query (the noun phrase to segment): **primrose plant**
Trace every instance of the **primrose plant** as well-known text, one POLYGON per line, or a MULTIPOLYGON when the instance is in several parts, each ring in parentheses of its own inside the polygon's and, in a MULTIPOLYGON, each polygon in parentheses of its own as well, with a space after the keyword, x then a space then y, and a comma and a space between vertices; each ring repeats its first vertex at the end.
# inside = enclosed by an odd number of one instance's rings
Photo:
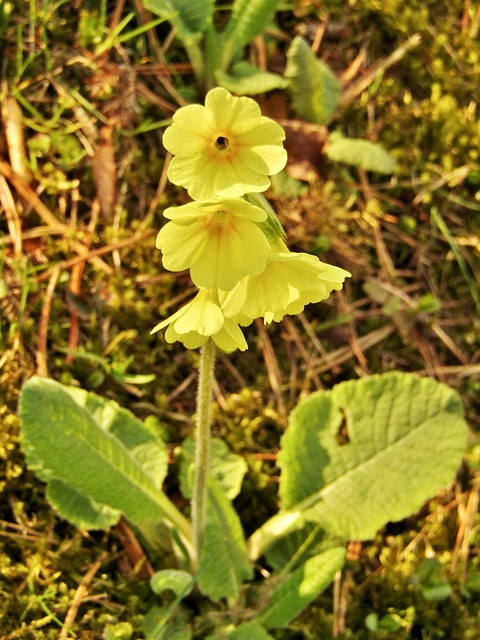
POLYGON ((181 341, 188 349, 202 346, 193 503, 193 524, 197 553, 201 550, 204 526, 209 464, 210 413, 215 345, 227 352, 246 349, 247 345, 240 327, 250 324, 259 317, 268 322, 281 320, 285 314, 300 313, 306 304, 326 299, 334 288, 338 290, 349 273, 341 268, 323 263, 315 256, 290 252, 285 244, 285 234, 273 211, 259 194, 270 186, 269 176, 279 172, 286 164, 287 156, 282 144, 285 134, 278 124, 262 115, 256 102, 248 98, 234 97, 223 88, 215 88, 206 95, 205 106, 191 105, 178 110, 164 136, 164 145, 174 156, 168 168, 168 177, 173 183, 186 187, 194 201, 183 206, 169 208, 163 213, 170 221, 160 230, 156 246, 162 250, 164 266, 171 271, 190 269, 191 280, 200 289, 194 299, 178 312, 155 327, 154 332, 168 326, 166 337, 167 342, 181 341))
POLYGON ((287 159, 283 146, 284 132, 278 124, 263 116, 252 98, 235 97, 222 87, 209 90, 204 104, 179 108, 164 136, 164 145, 173 156, 167 171, 170 181, 187 189, 193 202, 164 210, 167 221, 156 238, 167 270, 188 271, 198 291, 191 301, 152 330, 165 329, 166 342, 180 341, 188 349, 201 348, 195 436, 181 445, 178 457, 180 490, 191 502, 191 522, 162 491, 169 458, 164 444, 149 420, 143 423, 114 402, 83 390, 34 376, 23 387, 20 406, 26 462, 47 485, 47 497, 60 515, 83 529, 108 528, 125 515, 153 554, 174 557, 177 569, 159 569, 150 582, 159 602, 145 619, 145 634, 150 640, 169 637, 193 638, 199 637, 258 640, 274 638, 275 629, 287 626, 333 579, 345 563, 345 543, 351 540, 369 540, 385 523, 407 517, 453 478, 465 445, 466 427, 458 394, 434 380, 396 372, 339 384, 330 391, 320 391, 301 401, 291 415, 278 458, 281 470, 278 511, 246 540, 231 500, 239 494, 247 465, 210 433, 215 352, 231 353, 248 349, 242 328, 261 318, 265 323, 278 322, 341 289, 348 272, 308 254, 289 251, 281 224, 262 194, 270 185, 270 176, 282 170, 287 159), (204 599, 199 610, 212 612, 209 629, 186 605, 194 597, 204 599), (264 584, 254 580, 254 564, 261 562, 273 576, 264 584), (256 608, 247 606, 246 602, 260 603, 256 608))

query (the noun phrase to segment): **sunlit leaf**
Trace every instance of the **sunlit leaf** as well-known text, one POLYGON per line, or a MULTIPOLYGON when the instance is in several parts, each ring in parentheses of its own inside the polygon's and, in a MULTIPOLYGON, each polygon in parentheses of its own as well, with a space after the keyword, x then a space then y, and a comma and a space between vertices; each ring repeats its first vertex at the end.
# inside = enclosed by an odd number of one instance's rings
POLYGON ((263 32, 273 17, 280 3, 280 0, 234 0, 231 15, 225 31, 223 35, 223 43, 220 68, 224 71, 228 68, 234 54, 243 47, 252 42, 255 37, 263 32))
POLYGON ((335 547, 311 558, 303 565, 284 580, 276 589, 271 596, 269 604, 255 618, 266 628, 284 627, 287 625, 331 583, 335 575, 343 566, 345 557, 345 548, 335 547))
POLYGON ((329 135, 328 141, 324 148, 324 152, 331 160, 356 166, 368 171, 373 171, 384 174, 390 174, 394 172, 396 167, 396 162, 380 144, 365 140, 345 137, 338 132, 334 132, 329 135))
POLYGON ((253 568, 247 557, 245 542, 242 527, 239 519, 229 500, 216 482, 211 480, 209 487, 207 510, 207 520, 203 546, 201 551, 198 575, 198 583, 202 592, 214 600, 218 600, 222 598, 237 598, 243 582, 252 578, 253 568))
POLYGON ((103 509, 103 505, 114 511, 122 512, 126 517, 139 524, 164 517, 175 522, 188 537, 190 533, 188 524, 161 490, 161 485, 166 472, 167 453, 162 442, 128 411, 119 407, 117 403, 76 388, 64 386, 52 380, 33 376, 23 387, 20 400, 20 415, 22 422, 22 444, 28 465, 45 483, 54 482, 50 490, 52 502, 56 503, 67 518, 67 512, 63 510, 67 497, 79 494, 84 497, 78 517, 83 517, 88 503, 90 509, 103 509), (67 493, 61 497, 62 483, 67 493))
POLYGON ((291 415, 290 425, 283 439, 279 460, 282 469, 280 489, 282 509, 300 513, 306 520, 319 523, 327 532, 346 540, 362 540, 372 538, 377 530, 389 521, 397 521, 418 510, 424 502, 451 481, 460 463, 465 446, 467 429, 459 396, 454 390, 434 380, 404 373, 391 373, 360 380, 341 383, 328 392, 317 392, 299 404, 291 415))
POLYGON ((233 66, 231 73, 226 73, 219 71, 215 74, 216 79, 219 85, 231 92, 240 95, 253 95, 270 91, 276 89, 284 89, 289 84, 283 77, 277 74, 261 70, 247 62, 243 61, 233 66))
POLYGON ((48 483, 47 487, 46 496, 49 502, 61 517, 76 525, 78 528, 86 530, 97 530, 106 529, 116 524, 119 520, 121 516, 121 512, 99 503, 94 500, 83 495, 62 481, 53 479, 48 483))
POLYGON ((316 57, 305 40, 298 35, 292 42, 287 54, 287 63, 285 75, 289 82, 289 89, 294 109, 299 116, 310 122, 318 124, 325 124, 339 104, 340 90, 340 83, 330 67, 316 57))

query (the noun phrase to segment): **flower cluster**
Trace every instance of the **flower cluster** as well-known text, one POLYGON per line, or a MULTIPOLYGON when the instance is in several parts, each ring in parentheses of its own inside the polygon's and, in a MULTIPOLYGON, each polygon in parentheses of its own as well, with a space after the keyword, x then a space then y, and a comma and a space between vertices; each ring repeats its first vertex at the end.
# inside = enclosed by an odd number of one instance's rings
POLYGON ((188 348, 198 348, 211 338, 224 352, 248 349, 240 326, 248 326, 255 318, 263 318, 265 322, 280 321, 286 314, 299 314, 306 304, 325 300, 333 290, 340 290, 349 273, 341 268, 320 262, 314 255, 290 252, 285 244, 284 232, 275 214, 260 193, 270 186, 270 176, 282 171, 288 158, 282 144, 285 134, 278 124, 262 115, 256 102, 252 99, 235 97, 223 88, 215 88, 206 95, 205 106, 191 105, 178 109, 164 135, 164 147, 173 154, 167 174, 172 183, 186 188, 193 202, 165 210, 164 215, 169 221, 158 234, 156 245, 163 253, 164 267, 172 271, 190 270, 191 279, 199 290, 196 296, 185 306, 155 327, 152 332, 168 327, 165 335, 168 342, 180 341, 188 348))

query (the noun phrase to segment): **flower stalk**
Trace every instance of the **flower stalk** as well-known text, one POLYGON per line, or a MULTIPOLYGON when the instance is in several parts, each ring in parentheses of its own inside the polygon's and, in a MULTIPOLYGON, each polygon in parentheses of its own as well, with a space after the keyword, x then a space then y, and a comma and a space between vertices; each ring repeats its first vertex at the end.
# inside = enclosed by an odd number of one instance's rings
POLYGON ((210 451, 210 440, 213 384, 214 378, 215 352, 215 343, 209 339, 203 346, 201 350, 197 399, 197 425, 195 437, 195 463, 194 482, 192 502, 192 521, 194 541, 198 563, 200 556, 203 542, 206 523, 206 516, 208 492, 208 482, 210 451))

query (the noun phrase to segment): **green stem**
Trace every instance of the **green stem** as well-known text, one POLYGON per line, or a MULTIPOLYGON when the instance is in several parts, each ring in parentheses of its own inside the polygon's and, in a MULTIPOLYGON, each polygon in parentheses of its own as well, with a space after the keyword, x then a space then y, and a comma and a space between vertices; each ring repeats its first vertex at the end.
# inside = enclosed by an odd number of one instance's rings
POLYGON ((210 19, 206 27, 204 37, 204 49, 205 71, 205 89, 209 90, 214 87, 216 83, 215 78, 215 72, 218 67, 218 35, 213 26, 210 19))
POLYGON ((275 542, 281 538, 301 527, 303 522, 301 510, 280 512, 271 518, 261 527, 255 531, 247 542, 247 552, 249 557, 252 562, 256 562, 261 555, 275 542))
POLYGON ((192 66, 194 74, 198 87, 201 91, 205 91, 205 65, 202 51, 197 41, 193 38, 185 38, 183 42, 192 66))
POLYGON ((204 535, 206 520, 207 498, 210 448, 210 437, 213 383, 214 379, 215 345, 210 338, 202 348, 199 370, 199 379, 197 399, 197 425, 195 443, 195 470, 192 503, 192 516, 193 534, 197 557, 197 563, 200 556, 204 535))
POLYGON ((190 561, 192 565, 196 563, 196 551, 193 545, 193 533, 191 524, 172 503, 164 493, 157 493, 156 500, 163 511, 165 516, 177 530, 190 557, 190 561))

